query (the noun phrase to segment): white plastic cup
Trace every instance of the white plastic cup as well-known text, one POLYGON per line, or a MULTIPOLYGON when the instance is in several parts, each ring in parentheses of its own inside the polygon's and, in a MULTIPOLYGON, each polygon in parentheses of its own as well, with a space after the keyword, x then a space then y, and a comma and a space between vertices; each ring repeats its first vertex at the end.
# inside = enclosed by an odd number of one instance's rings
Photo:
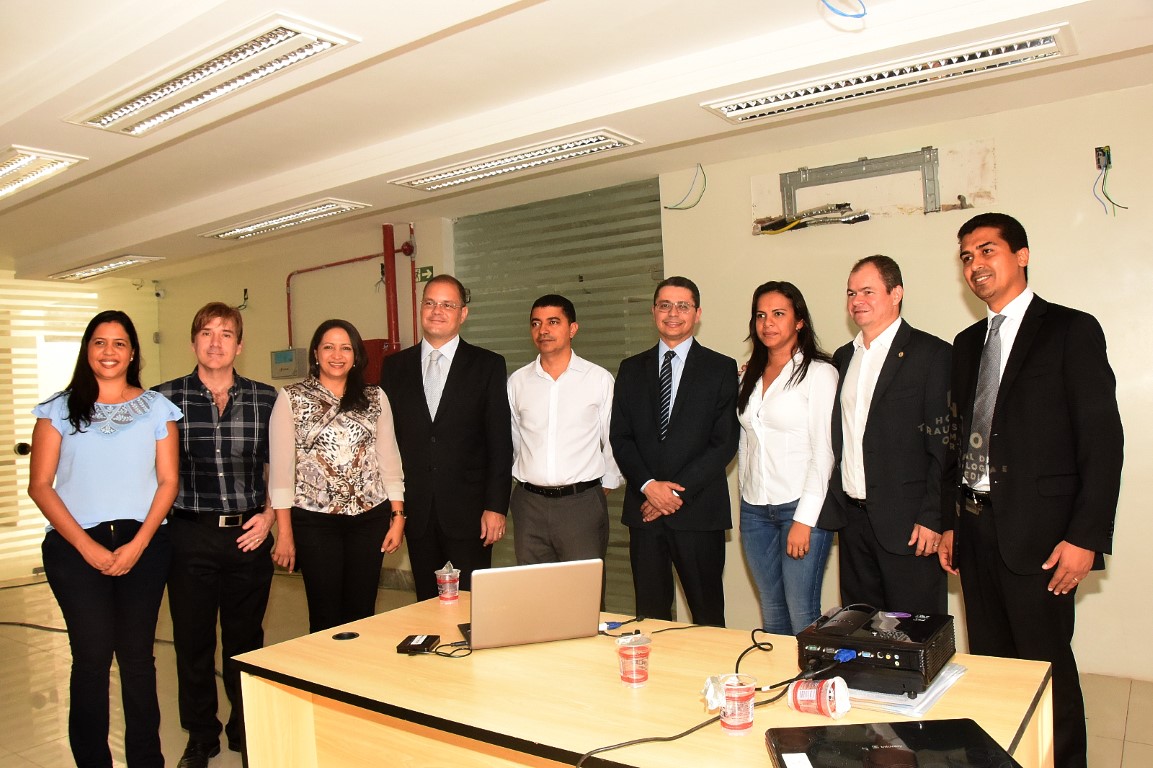
POLYGON ((646 684, 649 676, 649 660, 651 652, 651 640, 648 636, 641 634, 634 634, 620 637, 616 639, 619 673, 621 682, 629 687, 641 687, 646 684))
POLYGON ((754 699, 757 687, 757 681, 755 677, 743 674, 730 674, 721 678, 721 685, 725 695, 720 714, 722 728, 726 734, 737 735, 749 732, 752 728, 754 716, 754 699))
POLYGON ((437 580, 439 602, 442 604, 454 604, 458 601, 459 597, 460 570, 455 568, 449 569, 443 568, 435 572, 437 580))

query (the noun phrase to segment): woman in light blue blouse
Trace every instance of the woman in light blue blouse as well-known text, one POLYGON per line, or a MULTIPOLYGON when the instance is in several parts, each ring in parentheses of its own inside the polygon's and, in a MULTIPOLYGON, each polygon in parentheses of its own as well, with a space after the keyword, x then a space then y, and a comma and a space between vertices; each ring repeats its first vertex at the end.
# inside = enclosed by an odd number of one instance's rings
POLYGON ((759 286, 753 294, 749 331, 753 349, 738 393, 738 417, 741 427, 739 446, 740 527, 743 548, 760 597, 763 629, 776 634, 796 634, 819 616, 822 579, 833 533, 816 527, 834 462, 831 440, 831 414, 839 376, 827 353, 821 350, 804 297, 794 284, 777 280, 759 286))
POLYGON ((125 727, 125 757, 129 768, 163 766, 153 646, 158 612, 169 568, 170 549, 164 522, 178 489, 178 442, 175 424, 182 413, 159 393, 141 388, 138 336, 129 316, 117 310, 97 314, 87 326, 69 387, 36 407, 28 493, 50 523, 42 548, 44 570, 67 624, 72 657, 70 684, 69 738, 76 766, 110 768, 113 763, 108 743, 110 666, 114 654, 119 667, 125 727))

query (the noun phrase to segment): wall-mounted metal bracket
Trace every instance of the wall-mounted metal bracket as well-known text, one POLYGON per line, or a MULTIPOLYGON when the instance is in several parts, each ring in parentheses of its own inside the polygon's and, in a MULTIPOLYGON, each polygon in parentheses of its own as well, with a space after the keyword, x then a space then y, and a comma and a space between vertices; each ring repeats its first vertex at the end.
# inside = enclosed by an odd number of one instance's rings
POLYGON ((817 168, 801 168, 796 171, 780 174, 781 195, 785 217, 794 217, 797 212, 796 193, 799 189, 835 183, 916 171, 921 173, 925 213, 940 212, 940 196, 938 166, 938 150, 933 147, 924 147, 919 151, 871 159, 862 157, 856 161, 817 168))

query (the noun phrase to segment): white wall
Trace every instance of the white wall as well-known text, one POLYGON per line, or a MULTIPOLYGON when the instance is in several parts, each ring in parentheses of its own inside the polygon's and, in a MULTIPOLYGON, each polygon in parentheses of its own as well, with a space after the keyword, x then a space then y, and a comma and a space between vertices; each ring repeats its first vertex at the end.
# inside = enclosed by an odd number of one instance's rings
MULTIPOLYGON (((196 365, 189 342, 190 323, 196 311, 208 301, 222 301, 235 306, 241 304, 244 288, 248 290, 243 350, 236 367, 242 375, 279 385, 289 382, 270 380, 270 353, 288 346, 288 311, 286 279, 294 271, 382 252, 381 227, 367 223, 362 229, 324 228, 282 239, 242 247, 230 252, 226 265, 162 281, 167 296, 158 303, 163 349, 160 367, 166 380, 185 374, 196 365)), ((292 281, 293 347, 306 348, 316 326, 325 319, 338 316, 355 324, 365 338, 385 338, 387 305, 382 287, 378 285, 380 260, 371 260, 298 275, 292 281)), ((437 274, 447 268, 443 248, 451 248, 451 223, 439 219, 417 223, 417 265, 431 265, 437 274)), ((410 258, 397 254, 399 339, 405 347, 413 343, 410 258)), ((409 237, 406 223, 395 225, 396 247, 409 237)))
MULTIPOLYGON (((1040 296, 1096 314, 1106 332, 1127 439, 1125 468, 1112 557, 1104 574, 1094 573, 1082 584, 1077 601, 1079 617, 1075 647, 1083 671, 1153 680, 1153 662, 1145 654, 1118 653, 1117 640, 1147 637, 1153 632, 1153 612, 1147 611, 1145 549, 1153 537, 1153 518, 1142 511, 1152 490, 1150 433, 1153 426, 1153 378, 1147 358, 1153 327, 1145 294, 1153 281, 1153 241, 1146 219, 1153 204, 1153 154, 1148 151, 1147 126, 1153 123, 1153 85, 975 118, 954 119, 918 128, 858 137, 854 140, 772 153, 772 130, 763 132, 765 154, 706 167, 708 190, 695 209, 664 212, 665 275, 683 274, 697 281, 702 292, 701 342, 743 361, 749 355, 745 337, 753 287, 771 278, 793 281, 807 297, 820 338, 830 352, 855 332, 844 311, 844 286, 849 268, 858 258, 879 252, 894 257, 902 266, 906 289, 904 316, 914 325, 948 340, 984 313, 984 306, 973 299, 960 276, 954 233, 970 214, 997 209, 1018 217, 1030 232, 1030 282, 1040 296), (758 176, 913 151, 927 145, 946 147, 977 141, 993 145, 996 156, 994 201, 973 211, 897 215, 853 226, 828 226, 771 236, 751 236, 751 180, 758 176), (1112 197, 1130 208, 1108 216, 1090 192, 1094 178, 1093 147, 1111 144, 1115 164, 1108 187, 1112 197)), ((757 607, 734 530, 726 575, 727 613, 731 627, 758 626, 757 607)), ((677 203, 691 183, 693 168, 661 176, 662 202, 677 203)), ((837 605, 835 553, 826 580, 823 605, 837 605)), ((951 578, 951 605, 958 606, 960 586, 951 578)), ((945 203, 956 192, 942 188, 945 203)))

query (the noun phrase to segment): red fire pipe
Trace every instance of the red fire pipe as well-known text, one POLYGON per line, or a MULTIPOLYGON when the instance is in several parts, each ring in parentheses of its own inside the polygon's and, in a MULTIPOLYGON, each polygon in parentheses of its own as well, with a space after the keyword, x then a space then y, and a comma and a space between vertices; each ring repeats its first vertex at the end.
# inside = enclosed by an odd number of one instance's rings
MULTIPOLYGON (((401 347, 397 340, 399 320, 397 302, 395 256, 398 251, 410 257, 414 252, 413 237, 414 229, 410 222, 409 227, 410 238, 399 249, 395 249, 393 225, 389 224, 382 225, 384 245, 384 252, 333 262, 293 271, 286 277, 286 289, 288 340, 289 349, 293 347, 292 308, 291 282, 295 276, 306 273, 383 257, 385 286, 385 299, 387 303, 387 330, 386 351, 397 351, 401 347)), ((414 308, 415 306, 415 286, 414 288, 414 308)))

